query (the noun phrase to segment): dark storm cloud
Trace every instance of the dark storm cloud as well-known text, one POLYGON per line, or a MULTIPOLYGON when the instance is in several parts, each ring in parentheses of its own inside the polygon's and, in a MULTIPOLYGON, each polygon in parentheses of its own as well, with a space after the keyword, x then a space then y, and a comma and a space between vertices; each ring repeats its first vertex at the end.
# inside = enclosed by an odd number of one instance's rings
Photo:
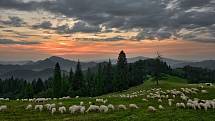
POLYGON ((3 21, 4 20, 0 20, 0 24, 1 23, 5 25, 8 25, 16 27, 20 27, 25 25, 26 24, 23 20, 23 19, 20 18, 15 16, 9 16, 9 20, 3 21))
POLYGON ((148 38, 154 39, 155 38, 164 39, 169 38, 172 36, 178 36, 177 32, 184 28, 194 32, 190 34, 190 37, 180 36, 184 39, 189 40, 194 39, 192 40, 198 41, 203 39, 207 39, 209 41, 214 42, 214 36, 210 36, 210 38, 204 38, 206 34, 209 35, 213 35, 215 30, 208 28, 215 24, 215 4, 214 0, 67 0, 45 1, 36 2, 34 1, 25 2, 25 3, 15 0, 0 0, 0 7, 5 8, 14 8, 20 10, 30 10, 43 9, 49 11, 53 13, 60 14, 70 17, 76 18, 77 20, 84 21, 84 23, 77 23, 72 29, 67 25, 60 26, 56 28, 59 33, 86 32, 96 32, 102 30, 97 26, 102 25, 107 27, 105 28, 116 28, 124 30, 129 30, 135 28, 144 29, 138 34, 137 39, 148 38), (191 25, 197 26, 191 29, 186 27, 191 25), (200 31, 203 26, 207 31, 202 32, 200 31), (197 33, 198 29, 198 35, 192 34, 197 33))
POLYGON ((102 41, 108 42, 115 41, 126 40, 126 38, 122 36, 113 36, 115 37, 105 38, 73 38, 80 41, 91 41, 104 42, 102 41))
POLYGON ((25 45, 29 45, 40 44, 40 42, 35 42, 37 41, 33 42, 35 41, 28 42, 30 41, 17 41, 9 39, 0 39, 0 44, 14 44, 25 45))
POLYGON ((99 26, 87 24, 88 23, 81 21, 79 21, 75 23, 73 27, 71 27, 67 24, 59 26, 54 29, 56 29, 58 33, 65 34, 67 34, 79 32, 89 33, 100 32, 101 30, 101 28, 99 26))
POLYGON ((52 27, 52 23, 49 21, 44 21, 44 22, 36 24, 37 25, 33 25, 33 28, 39 28, 46 29, 50 29, 52 27))

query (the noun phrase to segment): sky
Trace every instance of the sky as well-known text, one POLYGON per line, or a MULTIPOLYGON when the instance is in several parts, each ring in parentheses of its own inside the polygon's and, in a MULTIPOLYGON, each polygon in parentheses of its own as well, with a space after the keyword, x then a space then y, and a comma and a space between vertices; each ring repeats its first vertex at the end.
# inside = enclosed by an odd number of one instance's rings
POLYGON ((198 60, 215 59, 215 0, 0 0, 0 61, 32 60, 38 60, 53 56, 58 56, 74 60, 79 59, 85 61, 113 58, 117 58, 118 53, 123 49, 129 57, 142 56, 151 57, 155 57, 158 50, 161 56, 175 59, 184 60, 198 60))

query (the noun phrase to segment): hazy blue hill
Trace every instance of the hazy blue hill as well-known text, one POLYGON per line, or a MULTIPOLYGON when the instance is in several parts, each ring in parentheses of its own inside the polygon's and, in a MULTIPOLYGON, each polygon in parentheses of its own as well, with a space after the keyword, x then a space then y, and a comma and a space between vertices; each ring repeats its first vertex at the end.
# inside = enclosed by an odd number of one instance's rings
MULTIPOLYGON (((45 78, 49 77, 52 73, 52 71, 48 71, 46 70, 53 69, 56 63, 59 62, 62 70, 69 72, 69 71, 71 67, 75 70, 77 62, 77 61, 70 60, 55 56, 51 56, 53 57, 46 58, 46 59, 33 62, 34 61, 24 61, 27 62, 27 63, 23 65, 15 65, 9 64, 11 65, 0 64, 0 78, 4 78, 9 77, 13 75, 13 76, 26 79, 39 78, 45 78)), ((197 62, 191 62, 180 60, 171 59, 167 58, 163 58, 163 62, 164 61, 173 68, 180 68, 185 66, 188 65, 195 67, 199 67, 211 69, 215 69, 215 60, 208 60, 197 62)), ((107 63, 108 59, 104 60, 100 60, 93 62, 81 62, 82 68, 84 70, 88 69, 86 68, 91 68, 95 67, 96 68, 97 63, 106 61, 107 63)), ((138 56, 136 57, 128 58, 128 62, 131 63, 141 60, 150 59, 150 58, 142 56, 138 56)), ((112 63, 115 64, 117 63, 117 59, 111 59, 112 63)))
POLYGON ((1 78, 3 79, 10 78, 12 76, 15 78, 21 78, 26 80, 31 81, 34 79, 38 79, 39 77, 43 79, 47 79, 53 75, 53 69, 47 69, 40 71, 24 70, 14 70, 0 75, 1 78))
POLYGON ((194 62, 188 62, 180 63, 173 65, 173 68, 178 68, 183 67, 188 65, 194 67, 198 67, 210 69, 215 70, 215 60, 204 60, 206 61, 194 62))

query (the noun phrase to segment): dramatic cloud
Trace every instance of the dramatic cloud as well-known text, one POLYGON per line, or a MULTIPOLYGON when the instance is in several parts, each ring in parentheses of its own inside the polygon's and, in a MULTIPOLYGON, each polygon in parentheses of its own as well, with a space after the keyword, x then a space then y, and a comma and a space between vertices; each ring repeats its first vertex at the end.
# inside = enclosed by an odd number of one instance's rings
MULTIPOLYGON (((210 28, 212 26, 215 24, 215 4, 214 0, 163 0, 159 1, 155 0, 39 0, 39 3, 35 0, 0 0, 0 7, 6 9, 11 9, 24 10, 31 11, 39 9, 45 10, 51 12, 55 14, 64 16, 69 18, 73 18, 82 22, 77 22, 73 27, 69 27, 67 24, 59 26, 56 29, 58 33, 67 33, 82 32, 89 33, 98 32, 102 30, 99 26, 104 26, 110 30, 109 28, 116 28, 120 30, 124 30, 128 31, 132 29, 138 29, 142 31, 136 36, 136 39, 155 38, 160 39, 167 39, 171 37, 176 37, 180 35, 183 39, 190 40, 198 41, 202 42, 210 40, 209 42, 213 42, 215 39, 213 35, 215 30, 210 28), (182 33, 182 30, 187 30, 187 33, 182 33), (190 29, 189 26, 195 26, 195 28, 190 29)), ((49 28, 51 23, 46 22, 37 26, 43 28, 49 28)))
POLYGON ((50 29, 52 27, 52 23, 49 21, 44 21, 44 22, 34 25, 33 24, 33 28, 39 28, 46 29, 50 29))
POLYGON ((108 42, 117 41, 126 40, 127 38, 120 36, 113 36, 115 37, 103 38, 73 38, 80 41, 91 41, 104 42, 108 42))
POLYGON ((201 27, 191 28, 193 27, 187 28, 183 28, 178 32, 178 36, 182 38, 182 39, 195 41, 204 42, 214 42, 215 44, 215 25, 213 25, 209 27, 201 27))
POLYGON ((25 25, 25 23, 21 18, 14 16, 9 16, 9 20, 5 21, 0 20, 0 23, 4 23, 3 24, 12 26, 16 27, 20 27, 24 25, 25 25))
POLYGON ((40 42, 37 42, 35 41, 36 42, 32 41, 28 42, 30 41, 16 41, 9 39, 0 39, 0 44, 14 44, 25 45, 29 45, 40 44, 40 42))
POLYGON ((54 29, 56 29, 58 33, 63 34, 67 34, 79 32, 90 33, 99 32, 101 31, 101 27, 93 25, 88 24, 82 21, 79 21, 77 22, 71 27, 67 24, 59 26, 54 29))

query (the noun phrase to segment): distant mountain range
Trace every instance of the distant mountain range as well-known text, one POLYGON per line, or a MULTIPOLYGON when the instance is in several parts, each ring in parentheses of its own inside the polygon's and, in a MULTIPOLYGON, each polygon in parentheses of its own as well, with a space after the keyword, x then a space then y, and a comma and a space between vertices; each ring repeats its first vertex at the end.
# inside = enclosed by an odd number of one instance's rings
MULTIPOLYGON (((77 62, 77 61, 70 60, 55 56, 53 56, 43 60, 35 61, 37 62, 31 61, 22 61, 6 62, 0 61, 0 78, 4 79, 13 76, 17 78, 22 78, 31 81, 31 80, 39 78, 46 79, 52 76, 53 74, 53 68, 58 61, 60 65, 62 70, 66 72, 70 72, 69 71, 72 67, 74 71, 75 70, 77 62)), ((197 62, 191 62, 187 61, 177 60, 166 58, 162 58, 165 62, 173 68, 179 68, 188 65, 195 67, 200 67, 204 68, 213 69, 215 70, 215 60, 208 60, 197 62)), ((82 67, 83 71, 89 68, 95 67, 97 63, 105 61, 109 61, 107 60, 97 60, 99 61, 91 62, 81 62, 82 67)), ((141 60, 150 59, 147 57, 140 56, 136 57, 128 58, 128 62, 131 63, 141 60)), ((113 64, 116 64, 117 60, 118 59, 113 59, 111 60, 113 64)))
MULTIPOLYGON (((8 65, 2 64, 0 62, 0 78, 5 79, 5 78, 9 78, 12 76, 19 78, 22 78, 27 80, 31 80, 39 78, 47 79, 49 77, 53 75, 53 73, 54 67, 57 62, 60 64, 62 70, 69 72, 69 71, 72 67, 74 71, 78 62, 70 60, 55 56, 52 56, 52 57, 41 60, 34 62, 33 61, 22 65, 18 65, 16 62, 16 65, 11 65, 13 64, 8 65)), ((82 68, 84 70, 85 70, 89 67, 90 68, 96 66, 97 63, 95 62, 81 62, 82 68)))

